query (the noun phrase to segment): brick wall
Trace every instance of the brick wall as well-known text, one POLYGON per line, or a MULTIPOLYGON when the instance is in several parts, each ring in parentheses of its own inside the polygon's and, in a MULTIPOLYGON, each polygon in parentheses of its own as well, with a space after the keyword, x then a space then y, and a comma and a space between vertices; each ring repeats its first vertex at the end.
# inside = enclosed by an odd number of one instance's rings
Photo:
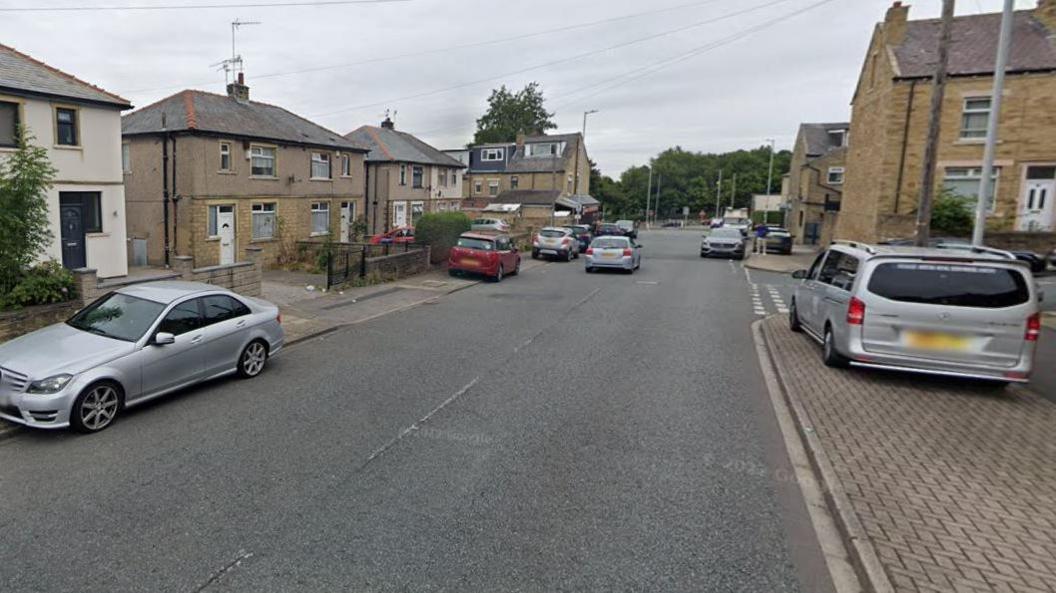
POLYGON ((992 247, 1011 250, 1026 250, 1033 251, 1042 255, 1046 255, 1056 249, 1056 232, 988 232, 985 236, 985 244, 992 247))
POLYGON ((81 306, 79 299, 62 303, 26 307, 13 311, 0 312, 0 343, 52 324, 62 322, 74 314, 81 306))
POLYGON ((366 271, 368 276, 375 273, 384 278, 402 278, 430 270, 430 251, 428 245, 407 252, 399 253, 394 253, 390 255, 370 258, 366 262, 366 271))

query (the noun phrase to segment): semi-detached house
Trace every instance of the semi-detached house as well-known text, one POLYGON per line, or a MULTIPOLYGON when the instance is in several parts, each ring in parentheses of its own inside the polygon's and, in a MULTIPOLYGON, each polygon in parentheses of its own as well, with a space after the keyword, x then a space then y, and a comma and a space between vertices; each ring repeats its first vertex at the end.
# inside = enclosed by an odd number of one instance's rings
POLYGON ((60 261, 67 269, 94 268, 101 277, 121 276, 127 274, 125 199, 121 168, 121 111, 131 108, 130 102, 6 46, 0 45, 0 160, 17 148, 17 129, 22 126, 33 138, 31 143, 45 148, 56 173, 51 187, 47 192, 49 226, 53 237, 39 258, 60 261))
POLYGON ((227 96, 187 89, 123 117, 125 183, 128 195, 128 229, 131 240, 145 247, 146 259, 151 264, 167 264, 174 255, 191 255, 198 267, 246 260, 245 248, 260 247, 265 266, 294 255, 299 241, 332 239, 336 241, 352 241, 357 219, 365 216, 364 159, 368 149, 348 140, 338 134, 282 108, 249 99, 249 91, 241 76, 227 87, 227 96))

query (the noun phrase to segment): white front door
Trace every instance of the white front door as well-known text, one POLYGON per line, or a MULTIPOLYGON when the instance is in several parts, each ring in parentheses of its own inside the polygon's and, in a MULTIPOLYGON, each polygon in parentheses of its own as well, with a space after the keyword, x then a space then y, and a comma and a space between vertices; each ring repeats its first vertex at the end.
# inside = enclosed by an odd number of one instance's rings
POLYGON ((339 241, 347 243, 352 241, 352 222, 355 216, 355 204, 351 202, 341 202, 340 234, 339 241))
POLYGON ((1053 203, 1056 198, 1056 167, 1050 166, 1029 166, 1027 170, 1026 180, 1021 201, 1021 207, 1017 221, 1017 229, 1021 231, 1052 231, 1056 226, 1053 203))
POLYGON ((398 227, 407 226, 407 207, 406 202, 395 202, 393 205, 393 226, 398 227))
POLYGON ((234 210, 234 206, 219 206, 217 209, 217 227, 220 240, 220 265, 226 265, 235 263, 236 238, 234 210))

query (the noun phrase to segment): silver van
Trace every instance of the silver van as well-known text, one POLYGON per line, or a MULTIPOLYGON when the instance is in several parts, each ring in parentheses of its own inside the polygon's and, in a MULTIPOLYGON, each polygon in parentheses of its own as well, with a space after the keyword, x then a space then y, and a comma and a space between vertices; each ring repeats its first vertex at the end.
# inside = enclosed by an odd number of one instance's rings
POLYGON ((823 345, 823 360, 827 366, 858 366, 1011 382, 1028 382, 1040 328, 1039 293, 1029 268, 1009 253, 986 248, 946 249, 874 246, 843 241, 834 243, 817 257, 810 269, 792 273, 801 282, 796 286, 789 313, 791 330, 805 332, 823 345))

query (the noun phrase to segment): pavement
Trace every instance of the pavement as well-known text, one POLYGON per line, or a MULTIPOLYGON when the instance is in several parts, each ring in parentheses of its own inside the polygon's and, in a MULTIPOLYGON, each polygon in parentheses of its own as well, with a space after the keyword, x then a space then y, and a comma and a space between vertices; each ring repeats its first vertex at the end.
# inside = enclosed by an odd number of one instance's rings
POLYGON ((481 283, 391 314, 361 321, 292 345, 255 380, 217 380, 130 411, 113 426, 96 436, 26 431, 0 442, 0 516, 5 517, 0 573, 4 591, 172 591, 703 591, 832 592, 828 565, 780 434, 749 330, 755 318, 745 271, 724 261, 699 259, 697 235, 648 231, 642 270, 635 274, 584 274, 581 263, 542 263, 500 283, 481 283))
POLYGON ((822 365, 818 346, 804 335, 791 333, 784 317, 773 316, 761 323, 777 376, 833 507, 875 591, 913 592, 922 591, 1056 591, 1056 475, 1052 429, 1056 421, 1056 405, 1021 387, 999 390, 979 384, 905 374, 833 369, 822 365))
POLYGON ((745 267, 752 269, 772 272, 789 274, 797 270, 809 268, 817 256, 818 246, 810 246, 794 245, 792 255, 782 255, 769 253, 764 255, 760 254, 750 254, 744 263, 745 267))

